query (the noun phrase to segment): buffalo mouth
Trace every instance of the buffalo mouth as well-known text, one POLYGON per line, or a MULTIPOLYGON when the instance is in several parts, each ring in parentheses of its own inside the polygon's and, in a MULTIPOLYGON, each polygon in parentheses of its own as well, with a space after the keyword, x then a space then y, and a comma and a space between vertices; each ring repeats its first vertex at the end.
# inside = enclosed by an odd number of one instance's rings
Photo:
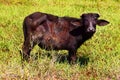
POLYGON ((89 31, 85 32, 88 34, 86 35, 91 35, 95 33, 95 31, 90 31, 88 32, 89 31))
POLYGON ((85 32, 90 33, 95 33, 97 31, 95 30, 88 30, 85 32))

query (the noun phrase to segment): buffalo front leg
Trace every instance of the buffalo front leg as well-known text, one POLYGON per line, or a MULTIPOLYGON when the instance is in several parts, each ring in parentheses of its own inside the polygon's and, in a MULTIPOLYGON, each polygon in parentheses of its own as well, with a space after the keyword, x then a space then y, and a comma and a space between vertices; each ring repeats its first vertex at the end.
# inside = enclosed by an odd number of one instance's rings
POLYGON ((74 64, 76 61, 77 56, 76 58, 76 52, 78 51, 74 50, 69 50, 69 56, 68 57, 69 63, 74 64))

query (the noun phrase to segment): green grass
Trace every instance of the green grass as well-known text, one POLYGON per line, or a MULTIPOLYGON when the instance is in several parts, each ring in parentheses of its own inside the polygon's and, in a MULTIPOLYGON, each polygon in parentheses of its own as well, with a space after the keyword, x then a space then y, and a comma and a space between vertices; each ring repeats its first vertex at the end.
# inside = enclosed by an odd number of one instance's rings
POLYGON ((56 80, 120 80, 120 4, 119 6, 120 0, 28 0, 0 0, 0 79, 3 80, 56 80), (31 54, 32 54, 30 63, 28 63, 24 62, 22 65, 21 61, 21 57, 19 51, 21 50, 23 42, 23 37, 22 24, 23 20, 27 15, 32 13, 36 11, 44 12, 60 16, 65 16, 80 17, 81 13, 94 12, 99 13, 103 19, 110 21, 110 25, 103 27, 98 27, 97 25, 97 31, 93 37, 93 38, 84 43, 78 50, 77 54, 80 59, 77 64, 73 65, 69 65, 66 60, 64 63, 54 62, 57 58, 56 58, 55 54, 60 55, 67 55, 67 51, 51 51, 52 58, 47 56, 48 51, 42 50, 36 46, 34 50, 33 50, 31 54), (37 53, 38 51, 38 56, 41 56, 36 60, 34 60, 36 51, 37 53), (78 64, 81 63, 82 65, 78 64))

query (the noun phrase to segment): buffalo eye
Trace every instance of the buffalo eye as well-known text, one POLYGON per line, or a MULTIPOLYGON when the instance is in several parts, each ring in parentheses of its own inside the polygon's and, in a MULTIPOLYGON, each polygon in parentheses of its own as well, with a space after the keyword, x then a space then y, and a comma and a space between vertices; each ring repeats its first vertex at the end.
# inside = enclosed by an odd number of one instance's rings
POLYGON ((99 14, 96 13, 94 16, 95 19, 98 19, 100 17, 99 14))

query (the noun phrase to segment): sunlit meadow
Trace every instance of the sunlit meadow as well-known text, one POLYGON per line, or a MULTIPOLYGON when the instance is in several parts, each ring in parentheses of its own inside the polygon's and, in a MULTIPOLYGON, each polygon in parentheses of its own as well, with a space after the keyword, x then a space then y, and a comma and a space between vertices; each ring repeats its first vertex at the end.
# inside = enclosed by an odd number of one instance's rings
POLYGON ((0 80, 120 80, 120 0, 0 0, 0 80), (31 53, 31 59, 29 63, 21 61, 21 57, 20 52, 22 47, 23 41, 23 36, 22 23, 25 17, 30 14, 37 11, 38 11, 56 15, 59 16, 67 16, 79 18, 82 13, 86 13, 90 12, 99 13, 101 17, 99 17, 107 20, 111 23, 109 25, 102 27, 97 26, 97 31, 93 37, 89 40, 84 43, 78 50, 77 55, 79 59, 76 64, 72 65, 71 65, 65 60, 64 62, 60 62, 59 58, 61 57, 59 55, 65 56, 68 55, 67 51, 47 51, 43 50, 37 46, 36 45, 34 49, 31 53), (47 54, 49 53, 50 55, 47 54))

